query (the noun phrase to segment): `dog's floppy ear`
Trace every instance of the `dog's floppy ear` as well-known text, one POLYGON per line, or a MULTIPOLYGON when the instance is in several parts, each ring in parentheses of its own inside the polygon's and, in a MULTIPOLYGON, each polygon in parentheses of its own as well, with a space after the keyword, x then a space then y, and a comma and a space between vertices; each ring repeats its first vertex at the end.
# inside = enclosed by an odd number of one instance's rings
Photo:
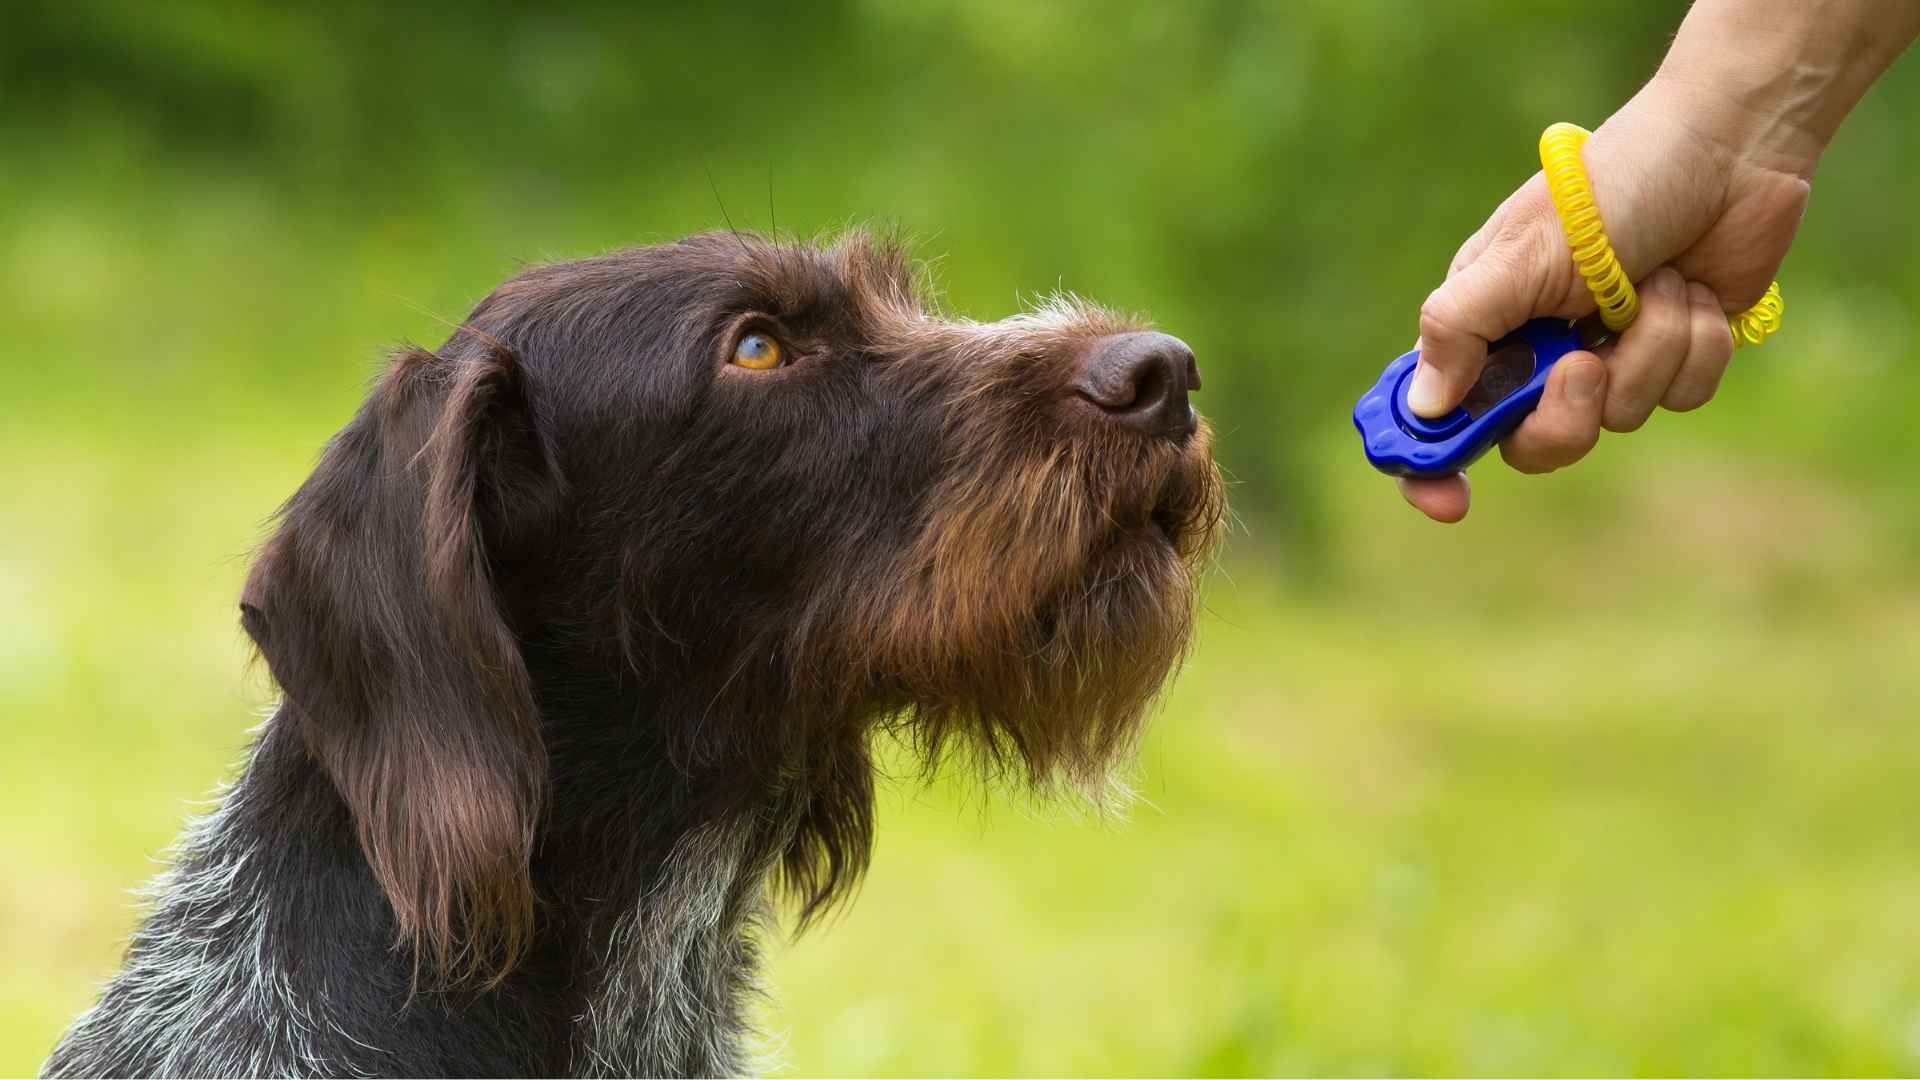
POLYGON ((468 340, 464 352, 407 350, 396 357, 354 420, 333 438, 315 472, 281 511, 280 523, 251 572, 242 599, 242 620, 284 693, 283 719, 298 722, 307 746, 351 809, 366 859, 393 907, 401 940, 445 978, 502 977, 528 945, 535 909, 528 862, 546 780, 546 760, 525 665, 492 578, 490 548, 527 534, 527 515, 552 509, 561 487, 553 456, 530 419, 527 386, 510 349, 468 340))

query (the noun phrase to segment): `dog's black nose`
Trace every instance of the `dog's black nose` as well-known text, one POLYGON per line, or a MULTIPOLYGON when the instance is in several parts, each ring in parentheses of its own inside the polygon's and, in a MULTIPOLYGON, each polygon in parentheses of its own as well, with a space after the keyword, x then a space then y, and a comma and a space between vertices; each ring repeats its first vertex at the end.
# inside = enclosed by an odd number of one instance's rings
POLYGON ((1177 439, 1190 435, 1198 424, 1187 395, 1202 384, 1193 351, 1178 338, 1159 332, 1136 332, 1107 336, 1093 343, 1071 388, 1081 397, 1099 407, 1110 419, 1142 431, 1177 439))

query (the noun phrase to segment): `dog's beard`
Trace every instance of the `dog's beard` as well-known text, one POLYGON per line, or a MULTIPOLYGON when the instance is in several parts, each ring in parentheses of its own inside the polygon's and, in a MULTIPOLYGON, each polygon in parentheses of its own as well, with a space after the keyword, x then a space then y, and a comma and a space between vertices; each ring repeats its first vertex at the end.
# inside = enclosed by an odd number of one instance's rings
POLYGON ((1041 790, 1071 789, 1104 804, 1124 790, 1120 777, 1158 693, 1183 657, 1191 632, 1200 574, 1218 536, 1223 487, 1209 455, 1205 427, 1183 445, 1139 439, 1126 431, 1079 437, 1024 456, 1000 443, 961 459, 967 466, 939 484, 921 532, 879 587, 860 600, 845 646, 859 651, 881 692, 885 722, 908 737, 930 767, 949 757, 965 757, 992 774, 1018 771, 1041 790))
POLYGON ((799 903, 803 927, 844 896, 865 865, 873 827, 873 773, 865 739, 872 723, 891 730, 914 748, 928 772, 958 757, 988 777, 1024 778, 1041 795, 1076 794, 1102 810, 1125 804, 1127 770, 1146 716, 1184 654, 1191 633, 1200 577, 1217 539, 1223 510, 1222 483, 1208 453, 1210 434, 1204 426, 1183 446, 1110 434, 1107 443, 1074 444, 1024 459, 987 453, 961 458, 969 467, 938 484, 916 538, 904 550, 880 557, 882 570, 852 577, 853 591, 813 597, 788 646, 796 685, 815 703, 834 703, 817 716, 825 730, 788 711, 785 734, 803 741, 796 775, 808 777, 799 828, 782 856, 779 882, 799 903))

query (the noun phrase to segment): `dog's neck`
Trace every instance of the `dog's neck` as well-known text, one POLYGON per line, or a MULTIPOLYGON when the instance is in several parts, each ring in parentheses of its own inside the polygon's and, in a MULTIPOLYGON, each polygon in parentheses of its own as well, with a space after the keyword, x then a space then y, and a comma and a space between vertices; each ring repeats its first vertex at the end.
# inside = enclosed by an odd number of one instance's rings
POLYGON ((549 723, 550 800, 533 864, 536 889, 558 925, 542 930, 562 939, 574 958, 576 1013, 572 1064, 575 1071, 597 1075, 738 1074, 750 1072, 751 1008, 760 996, 758 937, 767 924, 767 882, 795 831, 800 809, 774 782, 728 762, 686 758, 669 736, 711 722, 712 687, 662 695, 646 688, 609 685, 546 673, 540 684, 566 687, 563 699, 542 701, 549 723))
POLYGON ((752 1071, 747 1051, 766 878, 792 834, 792 815, 750 790, 715 801, 712 789, 657 756, 640 736, 619 750, 602 739, 552 746, 556 794, 532 866, 542 911, 530 954, 496 989, 437 991, 408 948, 396 948, 393 915, 364 861, 346 808, 289 723, 265 724, 245 770, 214 812, 194 825, 180 843, 175 865, 154 886, 154 909, 130 945, 127 966, 57 1050, 48 1068, 73 1075, 112 1065, 147 1074, 487 1074, 512 1061, 529 1074, 710 1075, 752 1071))

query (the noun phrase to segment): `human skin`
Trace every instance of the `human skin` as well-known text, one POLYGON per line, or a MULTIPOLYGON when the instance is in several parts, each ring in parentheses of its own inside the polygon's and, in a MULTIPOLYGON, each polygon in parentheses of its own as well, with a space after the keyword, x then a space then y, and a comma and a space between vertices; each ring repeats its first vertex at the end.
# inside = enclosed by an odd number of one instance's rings
MULTIPOLYGON (((1804 214, 1815 168, 1848 112, 1920 32, 1920 0, 1698 0, 1654 78, 1589 138, 1582 154, 1612 247, 1641 294, 1642 312, 1633 326, 1598 352, 1571 352, 1555 366, 1538 407, 1501 445, 1502 459, 1522 473, 1547 473, 1582 459, 1604 431, 1633 432, 1659 407, 1686 412, 1712 399, 1734 350, 1725 316, 1752 307, 1774 278, 1804 214)), ((1480 375, 1489 344, 1535 316, 1579 318, 1597 307, 1576 269, 1542 175, 1536 174, 1503 202, 1456 254, 1444 283, 1426 299, 1420 314, 1420 359, 1408 397, 1420 415, 1439 416, 1460 403, 1480 375)), ((1451 523, 1465 517, 1471 500, 1465 475, 1398 481, 1406 500, 1434 520, 1451 523)))

